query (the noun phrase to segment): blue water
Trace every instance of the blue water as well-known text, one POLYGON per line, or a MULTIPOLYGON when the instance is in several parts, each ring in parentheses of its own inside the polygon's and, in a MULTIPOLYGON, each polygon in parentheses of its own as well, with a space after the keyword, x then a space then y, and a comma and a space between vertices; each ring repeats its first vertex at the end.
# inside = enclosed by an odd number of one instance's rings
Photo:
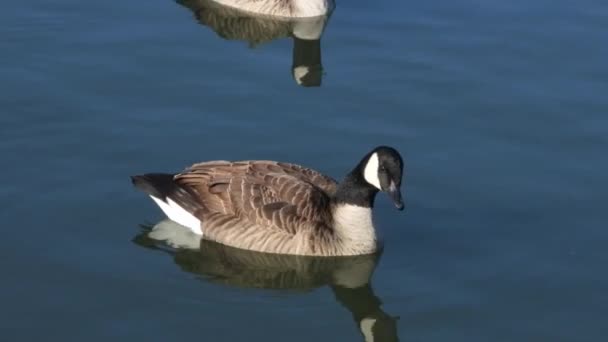
POLYGON ((607 229, 608 67, 608 3, 604 1, 433 1, 429 2, 340 0, 321 37, 323 73, 320 87, 299 87, 292 74, 292 39, 287 37, 252 46, 247 41, 227 40, 197 21, 191 10, 172 1, 114 2, 32 0, 4 4, 0 17, 0 153, 1 157, 0 216, 3 228, 0 335, 7 341, 61 340, 66 341, 200 340, 211 341, 364 341, 359 319, 367 315, 379 322, 374 341, 379 341, 517 341, 599 341, 608 337, 607 229), (385 196, 378 197, 374 215, 386 246, 368 284, 350 290, 325 279, 325 266, 315 266, 299 278, 260 268, 263 276, 242 265, 234 271, 212 255, 185 255, 141 240, 142 224, 154 224, 164 218, 152 202, 131 186, 128 175, 154 171, 173 172, 196 161, 218 159, 269 159, 301 163, 340 179, 373 145, 392 145, 404 154, 406 212, 395 211, 385 196), (266 279, 285 279, 284 287, 272 288, 266 279))

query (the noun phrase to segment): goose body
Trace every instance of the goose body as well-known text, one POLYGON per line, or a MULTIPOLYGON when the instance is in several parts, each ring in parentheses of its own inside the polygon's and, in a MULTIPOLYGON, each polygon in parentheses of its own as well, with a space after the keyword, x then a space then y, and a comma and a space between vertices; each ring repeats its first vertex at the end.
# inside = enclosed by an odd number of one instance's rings
POLYGON ((322 85, 323 70, 321 58, 321 37, 329 18, 329 12, 323 15, 311 17, 280 17, 264 15, 244 11, 235 7, 223 5, 214 0, 178 0, 180 4, 190 9, 199 23, 208 27, 217 33, 221 38, 229 40, 242 40, 248 42, 249 46, 253 47, 272 40, 289 37, 293 40, 292 59, 292 75, 297 84, 305 87, 322 85))
POLYGON ((333 0, 213 0, 222 5, 238 9, 247 12, 264 15, 279 17, 296 18, 313 17, 325 15, 333 9, 333 0))
POLYGON ((376 232, 372 220, 372 209, 375 196, 378 191, 388 191, 398 209, 403 209, 400 190, 403 162, 397 151, 389 147, 381 146, 369 152, 341 183, 314 170, 294 164, 263 160, 241 161, 212 161, 195 164, 178 174, 146 174, 132 177, 134 185, 148 194, 171 220, 189 228, 206 239, 243 249, 269 253, 328 256, 372 254, 377 250, 376 232))

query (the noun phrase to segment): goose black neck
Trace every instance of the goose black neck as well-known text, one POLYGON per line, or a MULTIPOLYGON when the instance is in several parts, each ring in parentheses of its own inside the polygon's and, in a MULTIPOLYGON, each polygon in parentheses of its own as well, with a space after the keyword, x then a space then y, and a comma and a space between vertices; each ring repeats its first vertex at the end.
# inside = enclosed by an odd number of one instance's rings
POLYGON ((294 40, 292 62, 292 67, 295 67, 303 65, 306 66, 322 66, 321 55, 321 46, 320 39, 308 40, 295 37, 292 39, 294 40))
POLYGON ((323 74, 323 70, 321 58, 321 50, 320 39, 312 40, 306 40, 294 37, 292 73, 298 68, 306 68, 307 71, 305 75, 299 76, 299 80, 295 80, 302 86, 307 87, 316 87, 321 86, 323 74))
POLYGON ((356 288, 350 288, 339 286, 332 286, 332 289, 337 300, 353 314, 353 317, 356 322, 360 322, 364 318, 372 315, 376 312, 381 311, 381 301, 374 293, 370 284, 369 283, 356 288))
POLYGON ((333 200, 339 204, 341 203, 354 205, 362 207, 373 208, 375 197, 378 191, 375 187, 366 182, 359 167, 357 168, 347 175, 343 181, 339 185, 333 200))

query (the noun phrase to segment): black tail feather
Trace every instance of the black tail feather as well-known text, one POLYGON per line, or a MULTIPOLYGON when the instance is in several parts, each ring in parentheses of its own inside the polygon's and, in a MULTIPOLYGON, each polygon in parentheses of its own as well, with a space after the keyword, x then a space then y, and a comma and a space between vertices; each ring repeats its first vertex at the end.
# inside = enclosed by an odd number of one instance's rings
POLYGON ((167 198, 169 198, 184 209, 192 213, 203 208, 202 203, 197 199, 195 194, 192 189, 184 188, 174 181, 174 174, 156 173, 149 173, 147 174, 131 176, 132 183, 135 187, 152 196, 168 203, 167 198))
POLYGON ((164 200, 178 189, 178 186, 173 182, 174 175, 162 173, 151 173, 147 174, 131 176, 132 183, 137 188, 150 195, 162 200, 164 200))

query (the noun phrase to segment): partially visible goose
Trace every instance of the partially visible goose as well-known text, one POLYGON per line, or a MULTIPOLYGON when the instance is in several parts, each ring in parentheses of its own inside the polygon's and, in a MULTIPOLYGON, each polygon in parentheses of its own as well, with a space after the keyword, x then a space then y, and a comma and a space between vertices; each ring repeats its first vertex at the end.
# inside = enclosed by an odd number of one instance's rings
POLYGON ((258 15, 220 4, 213 0, 178 0, 179 4, 190 9, 199 23, 208 27, 225 40, 240 40, 248 42, 250 47, 254 47, 272 40, 289 37, 293 38, 292 63, 292 75, 297 84, 305 87, 320 86, 322 82, 323 72, 321 57, 321 37, 329 18, 329 14, 314 17, 302 18, 284 18, 258 15))
POLYGON ((326 14, 332 10, 334 6, 333 0, 212 0, 220 4, 247 12, 264 15, 279 17, 294 18, 298 18, 322 16, 326 14))
POLYGON ((132 177, 133 184, 150 196, 170 219, 213 241, 238 248, 269 253, 328 256, 372 254, 377 250, 378 244, 372 218, 372 209, 377 191, 386 191, 398 209, 403 210, 400 189, 404 164, 399 153, 391 147, 379 146, 368 153, 340 183, 314 170, 293 164, 270 161, 212 161, 195 164, 178 174, 151 173, 132 177))

